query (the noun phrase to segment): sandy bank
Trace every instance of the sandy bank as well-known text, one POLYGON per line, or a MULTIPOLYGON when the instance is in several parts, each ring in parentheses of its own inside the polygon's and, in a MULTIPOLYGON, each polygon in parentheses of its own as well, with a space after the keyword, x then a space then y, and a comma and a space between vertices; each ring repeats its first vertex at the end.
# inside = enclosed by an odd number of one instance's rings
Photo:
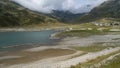
POLYGON ((60 45, 73 46, 89 46, 95 43, 110 43, 114 42, 115 43, 119 43, 120 41, 119 39, 117 40, 113 40, 117 38, 120 38, 120 35, 94 35, 96 36, 92 36, 84 38, 74 37, 70 38, 70 37, 63 39, 61 43, 60 41, 60 45))
POLYGON ((22 31, 38 31, 45 30, 49 30, 47 29, 34 29, 28 28, 30 29, 26 28, 0 28, 0 32, 6 32, 15 31, 13 32, 22 31))
MULTIPOLYGON (((71 66, 72 65, 77 65, 79 63, 84 63, 91 60, 96 59, 98 57, 102 56, 107 55, 120 50, 120 47, 115 47, 117 48, 109 48, 108 50, 108 48, 101 51, 88 53, 80 56, 74 57, 72 56, 83 54, 82 53, 81 51, 77 51, 76 53, 68 55, 61 56, 49 58, 44 59, 36 61, 30 63, 22 64, 18 64, 6 67, 4 68, 67 68, 71 66), (67 59, 71 57, 72 57, 74 58, 69 59, 67 59)), ((42 46, 38 47, 25 50, 25 52, 37 52, 49 49, 67 49, 76 51, 73 49, 69 48, 69 46, 90 46, 95 43, 119 43, 120 41, 119 39, 115 39, 118 38, 120 38, 120 35, 94 35, 96 36, 92 36, 84 38, 72 37, 73 38, 69 38, 71 37, 63 39, 62 42, 61 41, 58 45, 54 46, 42 46)))
MULTIPOLYGON (((24 64, 14 65, 6 68, 67 68, 71 66, 72 65, 77 65, 79 63, 84 63, 90 60, 96 59, 96 58, 101 56, 110 54, 119 50, 120 50, 120 47, 116 47, 116 48, 105 49, 101 51, 92 53, 89 53, 81 56, 66 60, 58 61, 53 60, 59 57, 47 59, 41 61, 37 61, 29 64, 24 64)), ((59 60, 58 58, 57 60, 59 60)))
POLYGON ((0 60, 9 59, 20 58, 22 57, 20 56, 2 56, 4 57, 0 57, 0 60))

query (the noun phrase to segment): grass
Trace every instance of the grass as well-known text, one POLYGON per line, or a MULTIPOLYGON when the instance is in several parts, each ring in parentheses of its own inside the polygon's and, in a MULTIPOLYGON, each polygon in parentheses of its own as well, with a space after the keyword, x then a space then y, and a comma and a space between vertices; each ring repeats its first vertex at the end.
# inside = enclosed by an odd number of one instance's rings
POLYGON ((81 64, 76 65, 78 66, 72 66, 69 68, 81 68, 81 64))
MULTIPOLYGON (((91 52, 95 52, 100 51, 106 48, 111 47, 113 48, 117 46, 105 46, 99 45, 102 43, 95 45, 91 46, 87 46, 77 47, 71 47, 77 50, 84 51, 86 53, 91 52)), ((71 66, 70 68, 79 68, 83 67, 88 68, 92 65, 99 62, 104 59, 115 54, 119 53, 120 51, 112 53, 111 54, 98 57, 95 59, 91 60, 86 63, 79 63, 79 64, 75 66, 71 66)), ((101 68, 102 68, 102 67, 101 66, 101 68)))
POLYGON ((114 40, 120 40, 120 38, 113 38, 115 39, 111 39, 114 40))
MULTIPOLYGON (((112 56, 112 55, 116 54, 116 52, 115 53, 112 53, 108 55, 104 55, 104 56, 98 57, 96 59, 91 60, 89 62, 85 63, 82 66, 87 66, 88 67, 94 64, 99 63, 100 61, 103 60, 109 57, 109 56, 112 56)), ((117 53, 119 53, 117 52, 117 53)))
MULTIPOLYGON (((120 52, 120 51, 116 51, 118 52, 114 52, 110 54, 98 57, 95 59, 89 61, 85 63, 81 63, 81 65, 79 62, 79 64, 75 66, 71 66, 70 68, 82 68, 80 67, 90 68, 90 66, 92 66, 97 63, 98 63, 103 60, 111 56, 120 52)), ((120 62, 119 64, 120 60, 120 56, 118 56, 118 58, 114 60, 112 60, 112 62, 108 65, 104 65, 99 68, 119 68, 120 66, 120 62)), ((94 68, 96 68, 95 66, 94 68)))
POLYGON ((108 46, 104 46, 100 45, 102 46, 98 45, 93 45, 95 46, 88 46, 76 47, 71 47, 77 50, 83 51, 86 52, 95 52, 100 51, 106 48, 108 48, 108 46))
POLYGON ((62 37, 75 37, 73 36, 82 37, 87 37, 93 35, 99 35, 107 33, 106 31, 99 31, 95 29, 93 30, 76 30, 66 31, 58 34, 55 36, 62 37))
POLYGON ((109 64, 105 65, 103 65, 99 68, 120 68, 120 54, 118 57, 117 55, 114 59, 114 60, 109 61, 109 64))

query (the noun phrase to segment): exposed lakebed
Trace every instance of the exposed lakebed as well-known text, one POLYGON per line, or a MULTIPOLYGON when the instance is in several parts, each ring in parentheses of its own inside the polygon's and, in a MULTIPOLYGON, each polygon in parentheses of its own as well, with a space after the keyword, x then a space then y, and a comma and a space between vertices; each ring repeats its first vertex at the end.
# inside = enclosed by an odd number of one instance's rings
MULTIPOLYGON (((98 59, 100 60, 102 58, 106 60, 106 54, 108 58, 110 56, 112 56, 119 53, 120 48, 119 46, 120 36, 119 32, 117 33, 111 32, 104 34, 98 35, 100 34, 93 35, 91 34, 90 36, 82 37, 68 37, 61 39, 61 41, 57 44, 54 45, 56 46, 52 46, 49 44, 54 43, 55 43, 56 40, 55 39, 51 39, 51 36, 54 36, 54 30, 51 34, 47 35, 48 39, 53 41, 51 43, 47 43, 48 44, 46 47, 46 43, 42 46, 38 44, 40 44, 40 42, 38 43, 34 43, 31 45, 27 45, 30 46, 34 46, 38 45, 39 46, 35 47, 28 48, 20 51, 14 51, 8 52, 10 51, 5 52, 1 52, 0 55, 0 64, 1 68, 20 68, 18 67, 27 68, 31 68, 29 67, 36 68, 38 67, 43 68, 59 68, 57 67, 64 68, 68 68, 72 65, 78 65, 76 64, 81 63, 83 68, 84 66, 84 63, 88 62, 92 60, 98 59), (98 58, 99 57, 101 58, 98 58)), ((18 45, 20 46, 16 46, 17 48, 12 48, 12 50, 15 49, 19 50, 19 47, 22 47, 22 45, 18 45)), ((24 49, 26 45, 26 42, 23 46, 23 47, 24 49)), ((97 61, 101 63, 103 62, 97 61)), ((38 31, 37 35, 39 33, 38 31)), ((44 44, 45 43, 41 43, 42 44, 44 44)), ((92 67, 92 64, 91 65, 92 67)))

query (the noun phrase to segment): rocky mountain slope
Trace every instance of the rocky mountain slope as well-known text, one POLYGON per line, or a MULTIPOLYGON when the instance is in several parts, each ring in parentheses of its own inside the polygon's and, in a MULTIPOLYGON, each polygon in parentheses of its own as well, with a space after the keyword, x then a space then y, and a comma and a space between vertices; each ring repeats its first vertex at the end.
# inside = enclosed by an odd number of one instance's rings
POLYGON ((105 2, 99 6, 95 8, 89 13, 85 15, 82 16, 79 20, 79 21, 86 22, 92 21, 103 18, 114 18, 118 20, 120 20, 120 0, 109 0, 105 2))

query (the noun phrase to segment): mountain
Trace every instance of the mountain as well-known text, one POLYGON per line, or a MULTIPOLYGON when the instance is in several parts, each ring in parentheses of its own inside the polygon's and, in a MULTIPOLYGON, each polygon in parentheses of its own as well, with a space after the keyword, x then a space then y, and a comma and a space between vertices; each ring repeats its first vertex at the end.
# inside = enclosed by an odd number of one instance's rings
POLYGON ((39 14, 29 10, 23 7, 16 3, 12 2, 8 0, 0 0, 0 27, 8 27, 21 26, 36 25, 43 23, 55 23, 58 21, 55 19, 50 17, 43 14, 39 14))
MULTIPOLYGON (((98 20, 104 18, 110 18, 120 20, 120 0, 109 0, 105 2, 99 6, 96 7, 88 13, 76 14, 72 13, 68 11, 65 11, 53 10, 53 12, 49 14, 46 14, 38 12, 32 11, 16 3, 9 0, 0 0, 0 27, 10 27, 23 26, 36 25, 49 23, 51 23, 49 24, 58 22, 71 23, 80 23, 93 21, 98 20)), ((89 4, 88 7, 90 6, 89 4)))
POLYGON ((81 13, 75 14, 69 11, 65 11, 53 10, 54 11, 50 14, 49 15, 49 16, 54 18, 62 22, 67 23, 73 23, 78 22, 76 20, 85 13, 81 13))
POLYGON ((0 22, 0 27, 14 27, 23 26, 36 25, 50 23, 62 22, 65 23, 75 23, 76 21, 82 14, 75 14, 68 11, 63 11, 53 10, 53 12, 49 14, 42 13, 30 10, 20 5, 19 4, 9 0, 0 0, 0 20, 1 24, 0 22))
POLYGON ((82 16, 79 20, 79 21, 83 22, 87 22, 97 20, 103 18, 113 18, 119 20, 120 20, 120 0, 109 0, 105 2, 99 6, 95 7, 91 12, 82 16))

